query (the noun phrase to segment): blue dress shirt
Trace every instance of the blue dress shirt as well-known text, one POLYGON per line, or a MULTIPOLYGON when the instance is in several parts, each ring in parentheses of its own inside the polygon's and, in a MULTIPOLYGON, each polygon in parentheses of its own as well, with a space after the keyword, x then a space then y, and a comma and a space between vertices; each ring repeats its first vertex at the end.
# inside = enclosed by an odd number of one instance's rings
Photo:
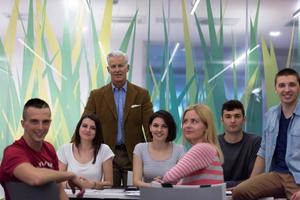
POLYGON ((113 91, 114 95, 114 98, 117 110, 118 121, 117 138, 117 145, 124 144, 124 132, 123 119, 123 115, 124 107, 126 96, 127 86, 127 82, 120 88, 118 88, 112 84, 113 91))

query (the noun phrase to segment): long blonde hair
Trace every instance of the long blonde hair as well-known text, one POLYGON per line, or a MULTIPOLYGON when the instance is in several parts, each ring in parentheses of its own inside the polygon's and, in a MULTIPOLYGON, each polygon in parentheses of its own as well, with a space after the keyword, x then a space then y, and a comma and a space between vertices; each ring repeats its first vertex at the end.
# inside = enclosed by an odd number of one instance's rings
POLYGON ((211 144, 215 146, 218 152, 219 157, 222 163, 223 163, 224 159, 222 151, 219 144, 216 130, 214 120, 213 114, 209 107, 207 105, 203 104, 194 104, 196 105, 192 105, 187 108, 186 109, 183 114, 182 121, 183 121, 185 116, 188 111, 194 110, 197 114, 200 119, 205 125, 207 129, 206 130, 203 137, 204 141, 211 144))

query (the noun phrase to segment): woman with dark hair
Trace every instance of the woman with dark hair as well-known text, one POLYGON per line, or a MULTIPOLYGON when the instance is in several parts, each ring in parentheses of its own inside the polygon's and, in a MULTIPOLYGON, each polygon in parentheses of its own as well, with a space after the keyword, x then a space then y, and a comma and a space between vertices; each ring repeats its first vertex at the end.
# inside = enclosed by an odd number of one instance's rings
POLYGON ((152 113, 152 116, 150 117, 148 126, 150 135, 152 141, 148 143, 141 143, 137 144, 134 150, 133 154, 133 182, 135 186, 142 187, 147 187, 151 186, 151 182, 156 179, 161 177, 172 167, 180 160, 184 153, 184 149, 182 145, 175 144, 171 142, 176 139, 176 124, 172 116, 169 112, 162 110, 152 113))
MULTIPOLYGON (((96 115, 92 114, 88 114, 82 116, 77 125, 74 133, 71 140, 71 143, 65 144, 58 149, 57 153, 59 160, 59 169, 63 171, 70 171, 74 172, 78 176, 80 176, 80 180, 82 181, 85 188, 100 189, 107 185, 112 185, 113 181, 112 170, 112 160, 114 155, 109 146, 103 143, 103 138, 101 130, 101 125, 96 115)), ((68 186, 66 183, 66 189, 68 186)))

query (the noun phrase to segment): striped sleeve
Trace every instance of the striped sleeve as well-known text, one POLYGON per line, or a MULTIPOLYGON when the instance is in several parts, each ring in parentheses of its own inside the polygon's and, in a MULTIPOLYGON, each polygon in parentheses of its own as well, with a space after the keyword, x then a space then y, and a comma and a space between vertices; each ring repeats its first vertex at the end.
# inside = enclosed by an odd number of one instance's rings
POLYGON ((216 154, 216 150, 213 145, 206 143, 199 143, 195 145, 194 145, 175 166, 168 171, 166 173, 162 180, 165 182, 175 184, 181 179, 198 170, 203 169, 207 167, 212 163, 214 158, 216 154))

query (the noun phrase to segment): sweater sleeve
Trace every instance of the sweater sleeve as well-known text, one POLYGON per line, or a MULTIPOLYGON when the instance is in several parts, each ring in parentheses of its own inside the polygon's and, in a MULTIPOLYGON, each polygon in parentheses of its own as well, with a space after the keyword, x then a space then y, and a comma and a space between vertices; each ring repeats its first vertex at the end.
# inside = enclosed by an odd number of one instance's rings
POLYGON ((177 164, 168 171, 166 173, 163 179, 164 182, 169 183, 175 184, 181 179, 198 170, 203 169, 207 167, 212 163, 214 158, 216 154, 216 150, 213 145, 206 143, 201 143, 194 145, 184 156, 177 164))

